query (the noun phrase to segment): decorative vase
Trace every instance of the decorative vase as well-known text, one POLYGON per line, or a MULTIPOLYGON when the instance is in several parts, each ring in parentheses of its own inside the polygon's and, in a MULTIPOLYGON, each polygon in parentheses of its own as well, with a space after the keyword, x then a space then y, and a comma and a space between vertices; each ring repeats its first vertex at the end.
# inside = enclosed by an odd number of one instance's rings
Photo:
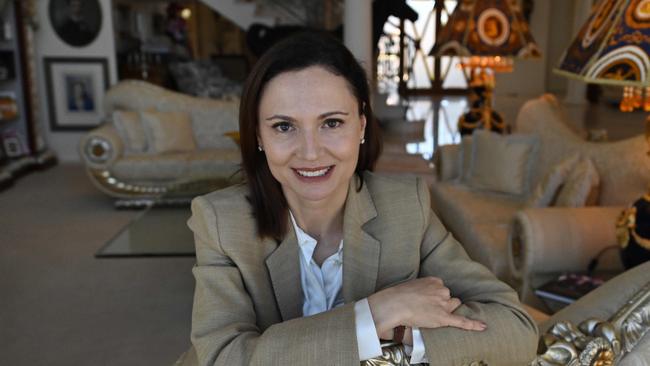
POLYGON ((643 197, 639 199, 627 209, 622 212, 617 224, 617 233, 618 241, 621 247, 621 258, 626 270, 649 260, 650 260, 650 193, 646 193, 643 197))

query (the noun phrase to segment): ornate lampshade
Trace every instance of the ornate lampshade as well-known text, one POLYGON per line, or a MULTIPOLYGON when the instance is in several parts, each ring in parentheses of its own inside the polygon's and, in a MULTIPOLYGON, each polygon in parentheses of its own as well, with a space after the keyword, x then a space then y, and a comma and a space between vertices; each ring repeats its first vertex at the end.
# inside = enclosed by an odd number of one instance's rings
POLYGON ((587 21, 562 57, 559 67, 553 71, 559 74, 593 83, 641 87, 650 86, 650 1, 644 0, 601 0, 593 9, 587 21))
POLYGON ((509 133, 509 127, 500 114, 492 109, 492 93, 495 83, 494 72, 505 72, 512 71, 514 58, 536 58, 542 56, 532 36, 518 4, 517 0, 461 0, 449 18, 447 23, 437 36, 436 43, 430 52, 429 56, 461 56, 460 64, 466 71, 472 93, 470 98, 471 110, 459 118, 458 127, 461 134, 470 134, 476 129, 481 128, 502 133, 509 133))
POLYGON ((536 58, 542 55, 530 32, 528 25, 523 16, 517 0, 462 0, 456 7, 445 26, 437 37, 437 41, 430 53, 431 56, 493 56, 527 58, 536 58))

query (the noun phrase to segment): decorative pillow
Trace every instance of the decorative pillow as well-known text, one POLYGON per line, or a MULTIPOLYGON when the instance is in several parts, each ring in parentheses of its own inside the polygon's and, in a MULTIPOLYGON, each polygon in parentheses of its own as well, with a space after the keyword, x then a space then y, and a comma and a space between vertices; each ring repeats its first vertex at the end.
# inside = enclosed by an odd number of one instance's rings
POLYGON ((598 187, 600 182, 599 175, 592 161, 587 158, 583 158, 576 164, 567 178, 566 182, 560 190, 554 206, 565 207, 581 207, 590 203, 595 204, 598 187))
POLYGON ((532 164, 536 156, 538 143, 538 138, 533 135, 513 135, 503 136, 489 131, 479 130, 473 134, 472 149, 472 156, 470 168, 466 183, 473 188, 518 195, 526 195, 529 191, 529 178, 531 174, 532 164))
POLYGON ((461 148, 460 144, 452 144, 448 145, 442 145, 437 148, 434 154, 434 162, 438 179, 441 181, 447 181, 458 178, 460 174, 459 170, 462 165, 458 162, 461 158, 461 148))
POLYGON ((126 153, 143 153, 147 151, 147 138, 144 131, 139 113, 134 111, 115 110, 112 115, 114 125, 122 140, 126 142, 126 153))
POLYGON ((177 112, 152 112, 140 112, 143 125, 146 134, 150 152, 160 153, 175 152, 186 152, 196 150, 196 144, 193 137, 191 119, 187 113, 177 112))
POLYGON ((565 182, 571 173, 573 168, 580 161, 580 155, 577 153, 562 161, 553 167, 536 186, 526 204, 529 207, 547 207, 552 203, 558 192, 558 190, 565 182))
POLYGON ((472 159, 472 135, 467 135, 462 137, 461 144, 461 159, 459 159, 460 165, 459 172, 460 170, 460 181, 467 182, 470 172, 471 165, 472 159))

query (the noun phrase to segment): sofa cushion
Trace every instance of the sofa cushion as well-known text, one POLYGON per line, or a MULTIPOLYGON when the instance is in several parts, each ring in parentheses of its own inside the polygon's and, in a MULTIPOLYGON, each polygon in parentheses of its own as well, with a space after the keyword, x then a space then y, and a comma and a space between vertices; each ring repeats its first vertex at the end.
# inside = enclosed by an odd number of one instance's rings
POLYGON ((148 149, 147 138, 142 125, 139 112, 122 110, 115 110, 112 114, 113 123, 120 137, 125 142, 125 155, 143 153, 148 149))
POLYGON ((240 169, 241 155, 239 150, 235 149, 208 149, 204 150, 199 150, 191 155, 191 157, 188 161, 188 175, 195 177, 208 177, 219 176, 228 177, 240 169))
POLYGON ((164 153, 173 153, 195 151, 196 145, 193 135, 190 117, 187 113, 179 112, 151 112, 140 112, 141 118, 147 138, 150 152, 159 154, 164 153))
POLYGON ((473 142, 472 136, 463 136, 461 143, 461 159, 459 159, 460 165, 459 169, 460 173, 460 181, 467 182, 470 174, 472 162, 473 155, 472 154, 472 140, 473 142))
POLYGON ((554 166, 536 186, 528 200, 525 206, 532 207, 547 207, 553 202, 557 195, 560 188, 564 184, 571 173, 573 168, 580 161, 580 155, 577 153, 559 163, 554 166))
POLYGON ((434 155, 436 170, 439 180, 446 181, 459 178, 461 173, 461 164, 459 162, 462 157, 461 144, 453 144, 447 145, 439 146, 434 155))
POLYGON ((465 228, 476 223, 502 223, 509 222, 516 212, 524 206, 523 201, 515 196, 500 193, 474 190, 463 184, 458 182, 440 182, 434 184, 431 189, 432 193, 433 207, 435 211, 444 213, 444 215, 440 215, 446 225, 452 225, 459 228, 465 228))
POLYGON ((192 180, 213 177, 231 177, 240 167, 240 151, 233 149, 213 149, 211 150, 200 150, 190 153, 170 153, 154 155, 135 155, 122 158, 113 165, 113 174, 117 179, 144 182, 149 181, 192 180))
POLYGON ((126 156, 118 161, 113 165, 112 172, 116 179, 132 182, 137 181, 141 182, 154 181, 162 181, 175 180, 183 176, 187 175, 188 169, 188 164, 187 164, 189 153, 167 153, 169 154, 151 155, 147 155, 143 154, 139 155, 126 156))
POLYGON ((198 109, 191 112, 192 128, 197 147, 200 149, 214 149, 225 148, 236 149, 239 147, 225 134, 229 132, 238 131, 238 101, 222 101, 222 106, 217 113, 215 110, 202 110, 198 109))
POLYGON ((532 166, 536 153, 537 137, 533 135, 515 135, 503 136, 489 131, 479 130, 473 134, 472 149, 472 160, 467 182, 472 188, 505 193, 521 196, 527 195, 529 191, 529 182, 532 166))
MULTIPOLYGON (((579 161, 572 170, 567 178, 566 182, 560 190, 554 206, 565 207, 581 207, 586 205, 591 197, 591 201, 597 201, 594 196, 600 181, 598 173, 591 159, 585 158, 579 161)), ((593 204, 594 202, 589 202, 593 204)))

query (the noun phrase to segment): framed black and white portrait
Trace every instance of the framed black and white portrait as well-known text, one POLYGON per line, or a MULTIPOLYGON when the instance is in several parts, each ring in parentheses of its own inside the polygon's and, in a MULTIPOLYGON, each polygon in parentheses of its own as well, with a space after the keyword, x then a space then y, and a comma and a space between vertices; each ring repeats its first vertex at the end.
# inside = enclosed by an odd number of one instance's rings
POLYGON ((50 0, 49 7, 49 18, 52 26, 59 38, 69 45, 75 47, 83 47, 88 45, 94 41, 101 30, 102 22, 102 14, 100 4, 98 0, 50 0))
POLYGON ((86 130, 94 128, 101 123, 103 115, 102 103, 109 81, 107 60, 102 58, 45 58, 45 70, 50 117, 50 123, 52 130, 86 130))

